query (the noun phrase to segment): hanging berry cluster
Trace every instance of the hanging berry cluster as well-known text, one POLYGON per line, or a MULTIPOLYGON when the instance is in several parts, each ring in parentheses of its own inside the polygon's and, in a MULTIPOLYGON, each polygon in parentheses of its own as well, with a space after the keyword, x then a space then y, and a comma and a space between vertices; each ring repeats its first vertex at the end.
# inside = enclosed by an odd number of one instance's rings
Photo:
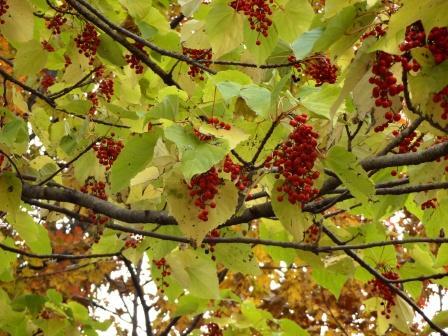
POLYGON ((433 95, 432 99, 434 103, 439 104, 443 110, 441 117, 444 121, 448 119, 448 85, 441 90, 433 95))
POLYGON ((79 50, 79 53, 82 54, 89 59, 89 64, 91 65, 94 63, 94 59, 98 49, 100 42, 99 36, 95 28, 91 23, 87 23, 81 33, 76 36, 75 40, 76 44, 79 50))
POLYGON ((295 116, 296 117, 290 121, 290 125, 294 128, 288 139, 265 160, 265 167, 275 167, 279 172, 274 176, 277 178, 284 177, 284 182, 279 186, 277 190, 280 194, 277 198, 281 203, 286 195, 288 200, 291 204, 302 203, 302 205, 310 200, 319 193, 319 189, 313 188, 314 181, 319 177, 319 172, 312 169, 318 156, 317 147, 318 132, 314 132, 311 125, 306 124, 307 119, 307 115, 303 114, 295 116))
POLYGON ((241 165, 237 164, 234 163, 229 155, 228 154, 225 158, 223 166, 223 170, 225 173, 229 173, 231 181, 235 183, 236 187, 241 191, 245 190, 250 184, 251 182, 249 178, 241 165))
POLYGON ((211 322, 213 323, 208 323, 205 325, 207 330, 205 334, 202 336, 223 336, 223 333, 221 329, 218 324, 211 322))
POLYGON ((110 169, 113 163, 117 158, 124 146, 121 140, 115 141, 113 138, 114 134, 111 134, 112 137, 107 138, 103 138, 100 142, 96 143, 93 147, 100 164, 105 166, 106 170, 110 169))
POLYGON ((229 130, 231 129, 231 125, 222 121, 215 117, 210 118, 206 117, 203 117, 204 121, 213 126, 217 129, 222 129, 229 130))
MULTIPOLYGON (((133 54, 126 54, 125 57, 126 61, 129 65, 131 69, 134 69, 135 73, 138 74, 142 74, 144 69, 144 68, 139 58, 133 54)), ((134 47, 138 49, 144 53, 146 55, 148 54, 147 53, 144 49, 144 45, 138 42, 134 44, 134 47)))
POLYGON ((45 50, 49 52, 53 52, 55 51, 54 47, 47 41, 45 40, 41 42, 41 47, 42 45, 43 50, 45 50))
POLYGON ((304 243, 311 244, 311 243, 315 243, 319 238, 320 233, 320 229, 318 225, 314 224, 312 224, 304 233, 304 243))
POLYGON ((89 110, 89 115, 93 116, 94 115, 96 114, 98 105, 99 105, 99 100, 97 95, 96 92, 91 92, 87 94, 87 98, 91 103, 92 105, 89 110))
MULTIPOLYGON (((202 243, 200 247, 204 249, 204 253, 206 254, 210 254, 211 255, 211 259, 214 261, 216 260, 216 256, 214 255, 216 243, 210 243, 206 244, 202 243)), ((206 238, 219 238, 220 236, 220 231, 217 229, 213 229, 211 232, 206 235, 206 238)))
POLYGON ((7 0, 0 0, 0 24, 4 24, 5 23, 5 19, 4 21, 3 17, 7 12, 9 8, 9 6, 7 2, 7 0))
MULTIPOLYGON (((106 184, 101 181, 97 182, 92 178, 90 178, 85 185, 81 187, 80 191, 84 193, 88 194, 103 200, 107 200, 107 195, 105 190, 106 184)), ((88 210, 88 221, 92 223, 97 224, 101 226, 105 224, 105 223, 109 221, 109 217, 99 214, 98 214, 91 210, 88 210)), ((97 234, 101 235, 103 228, 99 226, 97 234)))
MULTIPOLYGON (((416 152, 419 146, 420 147, 422 143, 422 136, 417 137, 417 133, 414 131, 403 139, 398 146, 399 150, 399 153, 401 153, 416 152)), ((399 136, 400 132, 398 130, 394 130, 392 133, 395 137, 399 136)))
POLYGON ((153 262, 157 268, 161 271, 161 277, 156 278, 156 281, 160 283, 160 292, 163 293, 165 292, 165 287, 169 287, 169 283, 164 279, 168 276, 171 275, 171 271, 169 266, 167 263, 165 258, 162 258, 158 260, 153 259, 153 262))
POLYGON ((55 35, 59 35, 61 32, 61 27, 67 22, 67 18, 64 17, 62 13, 57 13, 56 15, 51 18, 47 18, 46 21, 46 27, 55 35))
POLYGON ((114 93, 114 82, 112 78, 107 78, 100 81, 98 90, 103 94, 107 102, 110 102, 114 93))
POLYGON ((422 210, 431 209, 431 208, 434 209, 437 207, 437 199, 435 198, 433 198, 426 201, 421 204, 421 208, 422 210))
POLYGON ((126 238, 125 243, 125 247, 128 248, 136 248, 142 240, 144 236, 131 234, 126 238))
MULTIPOLYGON (((381 314, 385 316, 386 318, 390 318, 391 311, 392 307, 396 304, 396 294, 381 280, 376 278, 367 282, 371 287, 370 291, 373 296, 377 296, 381 298, 385 301, 380 304, 385 305, 381 314)), ((387 271, 382 273, 383 277, 390 280, 399 280, 399 275, 392 271, 387 271)))
POLYGON ((405 52, 415 48, 424 46, 426 43, 426 37, 424 29, 421 21, 417 21, 406 28, 405 36, 405 40, 399 47, 401 52, 405 52))
POLYGON ((448 27, 434 27, 430 32, 428 36, 428 48, 433 55, 436 65, 441 63, 448 58, 448 27))
MULTIPOLYGON (((288 61, 293 65, 297 72, 311 78, 316 82, 315 86, 318 87, 326 83, 334 84, 337 79, 337 74, 338 68, 332 64, 330 59, 326 56, 318 54, 305 59, 304 61, 299 61, 292 55, 288 57, 288 61)), ((300 78, 293 74, 293 80, 297 82, 300 78)))
POLYGON ((372 30, 368 31, 361 36, 359 40, 363 41, 369 37, 372 36, 378 38, 384 36, 386 32, 386 30, 382 27, 383 25, 384 24, 380 23, 376 25, 372 30))
POLYGON ((41 83, 42 88, 45 92, 50 86, 54 85, 55 81, 54 75, 53 77, 49 72, 45 72, 42 78, 41 83))
POLYGON ((256 45, 261 45, 260 34, 267 38, 269 28, 272 24, 272 21, 270 17, 272 14, 272 10, 270 6, 275 2, 272 0, 235 0, 230 3, 230 5, 232 8, 248 17, 248 21, 250 26, 250 29, 258 32, 258 37, 256 41, 256 45))
POLYGON ((218 192, 218 186, 222 184, 222 179, 218 175, 218 171, 213 166, 209 171, 193 177, 188 185, 189 194, 194 200, 194 205, 200 209, 198 216, 199 219, 203 221, 208 221, 208 216, 209 212, 207 207, 214 208, 216 207, 216 203, 213 200, 218 192))
MULTIPOLYGON (((184 55, 188 56, 189 57, 194 60, 204 60, 203 65, 207 67, 211 66, 212 53, 212 49, 196 49, 183 47, 182 50, 184 55)), ((189 68, 188 75, 192 77, 193 78, 197 76, 198 74, 200 80, 204 80, 204 79, 203 75, 204 71, 195 65, 189 65, 189 68)))

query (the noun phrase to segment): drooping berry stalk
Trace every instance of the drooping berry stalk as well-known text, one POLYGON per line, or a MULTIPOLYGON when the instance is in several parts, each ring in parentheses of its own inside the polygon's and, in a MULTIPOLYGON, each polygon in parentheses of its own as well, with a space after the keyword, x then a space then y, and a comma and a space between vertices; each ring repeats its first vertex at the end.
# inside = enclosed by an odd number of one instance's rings
POLYGON ((160 283, 160 292, 163 293, 165 292, 165 288, 169 286, 169 284, 166 280, 166 277, 170 276, 171 274, 170 266, 167 263, 165 258, 158 259, 160 260, 153 259, 153 262, 157 268, 161 271, 161 276, 160 278, 156 278, 156 281, 160 283))
MULTIPOLYGON (((139 58, 133 54, 126 54, 125 57, 127 63, 129 64, 130 68, 135 70, 136 74, 142 74, 144 69, 144 68, 139 58)), ((144 45, 140 43, 135 43, 134 46, 135 47, 140 50, 146 55, 147 55, 147 53, 144 49, 144 45)))
POLYGON ((285 142, 269 156, 265 161, 265 167, 271 167, 275 168, 279 171, 275 176, 278 180, 282 175, 285 181, 276 189, 280 194, 276 200, 283 202, 285 195, 291 204, 301 203, 302 205, 310 200, 318 194, 319 190, 313 187, 315 181, 319 176, 319 172, 313 170, 315 162, 318 156, 317 147, 317 143, 318 133, 314 131, 311 125, 306 124, 307 116, 303 114, 295 116, 290 122, 290 125, 294 127, 293 131, 289 134, 289 139, 285 142))
POLYGON ((92 65, 94 61, 96 53, 100 43, 100 41, 98 33, 93 25, 88 22, 81 33, 76 36, 75 40, 76 44, 79 50, 79 53, 82 54, 89 59, 89 64, 92 65))
MULTIPOLYGON (((383 315, 387 318, 390 318, 391 310, 394 305, 396 305, 396 294, 386 283, 379 279, 375 278, 375 279, 369 281, 368 284, 370 287, 370 291, 373 296, 377 296, 384 300, 385 302, 383 310, 381 313, 383 315)), ((386 271, 382 273, 384 278, 391 280, 399 280, 399 275, 392 271, 386 271)))
MULTIPOLYGON (((338 69, 331 61, 327 56, 317 54, 300 61, 299 61, 292 55, 288 57, 288 61, 292 63, 297 72, 311 78, 316 82, 315 86, 318 87, 325 83, 334 84, 337 79, 337 73, 338 69)), ((293 78, 294 81, 299 81, 298 77, 294 75, 293 78)))
POLYGON ((109 138, 105 138, 100 141, 93 146, 95 152, 100 164, 106 167, 106 171, 110 169, 113 163, 117 158, 124 146, 121 140, 116 141, 111 137, 109 138))
POLYGON ((5 23, 5 19, 4 21, 3 17, 7 12, 9 8, 9 6, 7 2, 7 0, 0 0, 0 24, 4 24, 5 23))
MULTIPOLYGON (((206 60, 202 64, 207 67, 211 66, 212 53, 212 49, 196 49, 183 47, 182 50, 183 54, 189 57, 194 60, 206 60)), ((197 66, 195 65, 189 65, 189 69, 188 74, 190 77, 195 78, 198 74, 200 80, 204 80, 203 73, 205 72, 197 66)))
POLYGON ((208 216, 209 212, 207 208, 215 208, 216 204, 213 200, 218 192, 218 188, 222 183, 222 179, 218 175, 218 171, 213 166, 209 171, 193 177, 188 185, 189 194, 194 200, 194 205, 200 209, 198 216, 199 219, 203 221, 208 221, 208 216))
POLYGON ((270 17, 272 14, 272 10, 270 6, 275 2, 272 0, 233 0, 229 5, 236 11, 241 13, 247 16, 250 27, 250 29, 258 32, 258 37, 256 41, 256 45, 261 45, 260 34, 267 38, 269 28, 272 24, 272 21, 270 17))

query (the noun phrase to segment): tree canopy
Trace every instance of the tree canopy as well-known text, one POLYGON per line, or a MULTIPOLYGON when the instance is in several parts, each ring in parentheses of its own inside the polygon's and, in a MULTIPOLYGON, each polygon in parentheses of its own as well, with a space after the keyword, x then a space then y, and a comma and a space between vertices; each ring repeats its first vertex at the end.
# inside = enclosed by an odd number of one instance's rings
POLYGON ((235 335, 448 335, 448 309, 442 303, 448 287, 448 179, 448 0, 0 0, 0 259, 0 335, 202 335, 206 336, 235 335), (440 296, 441 308, 426 306, 435 292, 440 296))

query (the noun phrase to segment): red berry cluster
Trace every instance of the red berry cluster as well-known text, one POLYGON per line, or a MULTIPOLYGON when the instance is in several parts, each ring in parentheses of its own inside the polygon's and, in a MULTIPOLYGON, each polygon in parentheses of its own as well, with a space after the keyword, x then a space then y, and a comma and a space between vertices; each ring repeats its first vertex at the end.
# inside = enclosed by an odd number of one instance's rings
POLYGON ((213 135, 209 134, 205 134, 200 132, 198 129, 194 128, 193 131, 195 136, 201 141, 202 141, 206 142, 211 140, 215 138, 213 135))
POLYGON ((61 27, 67 22, 67 18, 64 17, 63 14, 59 13, 49 19, 46 19, 46 25, 48 29, 52 31, 52 35, 53 34, 57 35, 61 33, 61 27))
POLYGON ((45 72, 41 80, 41 85, 44 91, 45 91, 51 86, 55 83, 55 78, 50 73, 46 72, 45 72))
POLYGON ((1 152, 0 154, 0 167, 1 167, 5 159, 5 157, 1 152))
MULTIPOLYGON (((81 187, 80 191, 87 194, 94 196, 103 200, 107 200, 107 195, 105 191, 106 184, 102 181, 98 182, 93 179, 89 179, 84 186, 81 187)), ((92 223, 102 225, 109 221, 109 217, 103 215, 97 214, 91 210, 89 210, 88 215, 88 220, 92 223)))
MULTIPOLYGON (((211 259, 214 261, 216 261, 216 256, 214 255, 216 243, 209 243, 207 248, 206 244, 202 243, 201 246, 201 248, 205 249, 204 252, 206 254, 211 254, 211 259)), ((216 238, 220 237, 220 232, 218 229, 214 229, 208 234, 207 234, 206 238, 216 238)))
POLYGON ((447 85, 440 91, 434 94, 432 98, 433 102, 436 103, 440 104, 443 110, 441 117, 444 121, 448 119, 448 85, 447 85))
MULTIPOLYGON (((316 82, 315 86, 318 87, 325 83, 335 84, 337 78, 337 74, 338 68, 332 64, 330 59, 323 55, 315 55, 308 58, 302 61, 299 61, 292 55, 288 57, 288 61, 293 64, 297 72, 302 73, 306 76, 310 77, 316 82)), ((299 80, 297 76, 293 75, 293 80, 297 81, 299 80)))
POLYGON ((230 173, 230 177, 232 182, 234 182, 238 189, 241 191, 245 190, 250 184, 251 182, 249 178, 244 170, 242 166, 234 163, 229 155, 227 155, 224 161, 223 167, 223 171, 226 173, 230 173))
MULTIPOLYGON (((139 58, 133 54, 126 54, 125 57, 126 61, 129 65, 131 68, 135 70, 136 74, 142 74, 144 69, 144 68, 139 58)), ((144 45, 140 43, 135 43, 134 46, 135 47, 143 52, 143 53, 147 54, 145 50, 144 49, 144 45)))
POLYGON ((49 52, 54 52, 55 50, 53 46, 49 43, 50 42, 45 40, 41 42, 41 45, 43 49, 49 52))
POLYGON ((405 52, 417 47, 423 47, 426 43, 426 35, 421 21, 417 21, 406 28, 405 41, 399 45, 400 51, 405 52))
POLYGON ((158 260, 153 259, 153 262, 160 271, 161 269, 161 278, 156 278, 156 282, 160 282, 161 286, 160 285, 161 289, 160 288, 161 293, 164 293, 166 287, 169 287, 169 283, 164 279, 168 276, 171 275, 170 267, 167 263, 165 258, 162 258, 158 260))
POLYGON ((421 204, 421 208, 422 210, 431 209, 429 208, 435 209, 437 206, 437 199, 435 198, 433 198, 426 201, 421 204))
POLYGON ((319 193, 319 189, 313 188, 314 181, 319 177, 319 171, 313 171, 314 164, 318 156, 317 147, 317 143, 318 133, 314 132, 311 125, 306 124, 307 119, 307 115, 303 114, 297 116, 289 122, 294 128, 287 141, 285 142, 269 156, 265 159, 265 167, 272 166, 278 170, 278 174, 274 177, 278 179, 282 175, 285 179, 282 185, 278 187, 277 191, 285 193, 278 196, 278 201, 283 201, 286 193, 288 196, 288 201, 292 204, 299 202, 303 204, 307 202, 319 193))
POLYGON ((448 58, 448 27, 434 27, 430 32, 428 36, 428 47, 433 55, 436 65, 441 63, 448 58))
POLYGON ((222 129, 229 130, 231 129, 231 125, 222 121, 215 117, 210 118, 206 117, 204 117, 204 119, 208 124, 212 125, 217 129, 222 129))
MULTIPOLYGON (((399 148, 399 153, 416 152, 418 148, 422 143, 422 136, 417 137, 417 133, 416 132, 412 132, 412 133, 403 139, 398 146, 399 148)), ((401 133, 397 130, 395 130, 391 133, 396 137, 401 133)))
POLYGON ((206 326, 207 331, 205 335, 204 333, 203 336, 223 336, 223 333, 218 324, 214 323, 207 323, 206 326))
POLYGON ((247 16, 251 30, 255 30, 259 34, 255 45, 260 45, 261 43, 259 36, 262 35, 267 38, 269 28, 272 24, 272 20, 268 17, 272 15, 272 9, 269 7, 275 2, 272 0, 235 0, 230 3, 230 6, 238 12, 240 12, 247 16))
POLYGON ((136 248, 142 240, 143 237, 139 235, 130 234, 126 239, 125 242, 125 247, 128 248, 136 248))
POLYGON ((89 110, 89 114, 93 116, 94 115, 96 114, 97 108, 99 104, 98 96, 97 96, 96 92, 91 92, 87 94, 87 99, 90 101, 92 105, 89 110))
POLYGON ((5 22, 5 20, 1 17, 6 14, 9 8, 9 5, 7 4, 7 0, 0 0, 0 24, 4 24, 5 22))
POLYGON ((72 64, 71 58, 69 56, 65 55, 64 54, 64 59, 65 63, 64 64, 64 68, 66 68, 70 65, 72 64))
POLYGON ((309 243, 307 244, 314 243, 318 240, 320 233, 320 229, 318 225, 314 224, 312 224, 304 233, 304 243, 309 243))
POLYGON ((111 133, 112 137, 108 138, 103 138, 100 142, 96 143, 93 147, 100 164, 106 167, 106 170, 109 170, 116 159, 120 153, 124 146, 120 140, 116 141, 112 138, 115 135, 111 133))
POLYGON ((386 31, 382 26, 383 24, 381 23, 379 24, 377 24, 372 30, 368 31, 361 36, 359 40, 363 41, 369 37, 372 36, 377 38, 381 37, 385 35, 386 31))
POLYGON ((86 193, 101 199, 103 200, 107 200, 107 195, 105 191, 105 187, 106 187, 105 183, 101 181, 99 182, 96 181, 92 179, 90 179, 90 181, 85 184, 85 185, 80 188, 81 192, 86 193))
POLYGON ((100 42, 99 36, 95 28, 91 23, 87 23, 84 28, 82 32, 75 39, 76 44, 79 50, 79 53, 82 54, 89 59, 89 64, 92 65, 94 61, 94 58, 97 52, 100 42))
MULTIPOLYGON (((183 47, 183 54, 189 57, 194 60, 207 60, 202 64, 207 67, 211 66, 212 53, 212 49, 196 49, 183 47)), ((189 68, 188 75, 194 78, 198 75, 200 80, 204 80, 203 73, 204 71, 195 65, 190 65, 189 68)))
POLYGON ((208 221, 208 212, 207 207, 214 208, 216 207, 216 203, 213 200, 215 196, 218 192, 218 186, 222 183, 222 179, 218 175, 218 171, 213 166, 209 171, 193 177, 191 180, 190 184, 188 184, 189 194, 194 200, 194 205, 202 210, 198 213, 198 218, 203 221, 208 221))
POLYGON ((98 90, 103 94, 107 102, 110 102, 112 97, 114 94, 114 80, 111 78, 108 78, 101 80, 98 90))
MULTIPOLYGON (((396 303, 395 299, 397 295, 381 280, 376 278, 367 282, 371 287, 371 294, 375 296, 379 296, 381 298, 386 301, 385 307, 381 313, 383 316, 384 314, 386 318, 390 318, 391 309, 396 303)), ((387 271, 382 273, 383 277, 390 280, 399 280, 399 275, 392 271, 387 271)), ((380 304, 384 305, 384 301, 380 304)))

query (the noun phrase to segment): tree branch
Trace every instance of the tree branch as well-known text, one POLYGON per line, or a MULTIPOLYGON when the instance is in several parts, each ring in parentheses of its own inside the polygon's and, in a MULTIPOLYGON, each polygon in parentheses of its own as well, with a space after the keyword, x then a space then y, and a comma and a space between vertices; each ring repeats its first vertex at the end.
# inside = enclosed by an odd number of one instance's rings
MULTIPOLYGON (((432 328, 440 333, 441 335, 448 336, 448 334, 439 326, 433 322, 413 300, 405 293, 400 289, 394 285, 388 282, 386 278, 376 270, 373 268, 354 252, 351 250, 344 250, 345 253, 355 261, 362 267, 372 275, 376 278, 383 282, 390 290, 400 297, 414 309, 428 324, 432 328)), ((337 245, 341 245, 343 242, 338 239, 329 229, 322 225, 323 232, 337 245)))
POLYGON ((148 306, 144 297, 144 292, 142 286, 141 287, 139 278, 134 269, 131 262, 125 257, 121 254, 121 258, 123 261, 130 274, 136 293, 136 294, 139 298, 144 312, 146 328, 146 332, 148 336, 152 336, 153 335, 150 318, 149 313, 150 308, 148 306))

